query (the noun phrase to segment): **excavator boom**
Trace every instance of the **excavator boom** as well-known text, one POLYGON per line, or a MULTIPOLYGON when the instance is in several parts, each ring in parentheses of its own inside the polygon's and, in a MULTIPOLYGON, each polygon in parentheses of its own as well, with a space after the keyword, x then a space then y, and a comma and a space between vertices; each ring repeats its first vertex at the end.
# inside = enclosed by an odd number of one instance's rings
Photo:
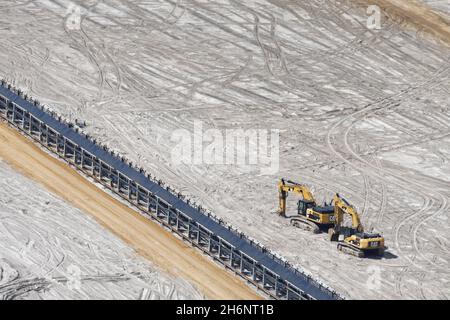
POLYGON ((288 180, 281 179, 278 185, 279 193, 279 207, 278 214, 282 216, 286 216, 286 199, 289 192, 293 192, 302 196, 303 200, 312 203, 315 207, 316 203, 315 200, 310 190, 307 186, 288 180))
POLYGON ((333 199, 335 207, 336 223, 337 226, 340 226, 343 222, 343 215, 344 213, 350 215, 350 216, 352 220, 352 228, 362 233, 364 230, 360 220, 359 215, 354 207, 351 205, 343 198, 338 194, 336 194, 333 199))

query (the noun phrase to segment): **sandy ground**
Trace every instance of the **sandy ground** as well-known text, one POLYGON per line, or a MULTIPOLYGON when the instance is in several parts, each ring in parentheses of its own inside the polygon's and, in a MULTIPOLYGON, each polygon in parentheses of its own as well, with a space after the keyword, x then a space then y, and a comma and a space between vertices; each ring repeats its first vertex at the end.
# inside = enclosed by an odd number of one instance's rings
MULTIPOLYGON (((0 155, 4 160, 22 173, 45 186, 49 190, 95 218, 100 224, 108 229, 134 248, 137 252, 165 271, 174 276, 191 281, 209 298, 216 299, 255 299, 260 297, 242 281, 215 264, 207 258, 156 224, 143 217, 104 192, 82 177, 73 169, 62 162, 50 156, 28 141, 21 135, 3 123, 0 123, 0 155)), ((68 223, 72 216, 65 214, 65 219, 68 223)), ((10 234, 14 234, 13 230, 9 229, 10 234)), ((8 229, 7 225, 3 226, 8 229)))
POLYGON ((432 9, 438 13, 442 14, 447 17, 450 17, 450 2, 446 0, 421 0, 419 1, 427 5, 432 8, 432 9))
POLYGON ((441 2, 437 1, 417 0, 356 0, 355 2, 361 5, 366 3, 379 5, 387 14, 393 15, 402 20, 402 25, 405 27, 410 27, 421 32, 427 33, 440 40, 449 47, 450 45, 450 10, 449 2, 445 0, 441 2), (443 5, 445 1, 447 5, 443 5))
POLYGON ((366 7, 352 7, 352 1, 288 1, 268 0, 236 1, 166 0, 147 2, 132 0, 90 1, 41 0, 37 1, 5 1, 1 3, 0 34, 3 40, 0 55, 0 74, 69 118, 86 120, 88 132, 211 210, 223 219, 310 272, 350 298, 432 299, 450 297, 450 229, 449 225, 450 169, 449 49, 430 38, 423 30, 412 30, 401 17, 383 18, 381 30, 367 30, 366 25, 366 7), (385 258, 361 260, 340 254, 324 235, 312 235, 291 227, 287 221, 272 214, 277 205, 276 180, 282 176, 311 185, 319 200, 330 199, 333 192, 340 192, 360 210, 367 229, 374 228, 385 236, 389 249, 385 258), (204 129, 280 129, 280 170, 265 176, 258 165, 250 168, 233 165, 197 164, 177 165, 172 156, 174 131, 181 128, 193 133, 195 121, 202 121, 204 129), (84 6, 78 29, 74 27, 68 9, 73 3, 84 6))
POLYGON ((430 8, 435 12, 441 15, 446 19, 450 19, 450 2, 446 0, 420 0, 420 2, 426 5, 430 8))
MULTIPOLYGON (((129 246, 98 224, 95 220, 48 191, 39 184, 16 172, 0 158, 0 299, 200 299, 204 296, 191 284, 179 278, 169 276, 140 256, 129 246)), ((1 143, 5 137, 1 134, 1 143)))

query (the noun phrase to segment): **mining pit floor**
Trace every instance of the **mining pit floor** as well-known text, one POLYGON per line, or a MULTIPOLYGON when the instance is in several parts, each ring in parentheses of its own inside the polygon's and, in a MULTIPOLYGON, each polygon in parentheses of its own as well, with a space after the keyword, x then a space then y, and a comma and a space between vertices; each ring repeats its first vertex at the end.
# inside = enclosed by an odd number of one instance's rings
MULTIPOLYGON (((38 0, 34 1, 3 1, 0 5, 0 75, 67 118, 86 121, 85 131, 207 208, 224 220, 326 283, 347 297, 357 299, 450 299, 450 227, 449 223, 450 171, 450 52, 444 7, 426 0, 417 7, 402 7, 407 1, 374 1, 391 7, 382 17, 381 30, 366 29, 367 1, 271 0, 236 1, 172 0, 147 1, 131 0, 92 1, 38 0), (383 259, 360 259, 339 253, 324 234, 313 235, 289 225, 289 221, 274 214, 278 200, 276 184, 281 176, 308 184, 320 201, 329 201, 334 192, 339 192, 359 209, 367 230, 374 229, 384 235, 388 249, 383 259), (279 130, 279 169, 268 173, 259 165, 243 166, 212 163, 178 163, 172 154, 177 145, 173 133, 183 129, 194 134, 194 123, 201 123, 204 130, 254 129, 279 130), (81 7, 79 20, 69 10, 74 5, 81 7)), ((290 197, 290 215, 295 211, 294 197, 290 197)))

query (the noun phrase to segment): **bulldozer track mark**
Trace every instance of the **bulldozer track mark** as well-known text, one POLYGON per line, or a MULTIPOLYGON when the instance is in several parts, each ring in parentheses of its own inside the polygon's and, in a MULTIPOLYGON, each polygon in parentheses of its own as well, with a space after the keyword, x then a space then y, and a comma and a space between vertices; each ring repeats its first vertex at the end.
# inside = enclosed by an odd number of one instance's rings
MULTIPOLYGON (((380 181, 381 185, 381 201, 380 210, 377 217, 376 225, 377 227, 381 226, 386 211, 387 201, 387 193, 386 186, 385 182, 382 180, 380 181)), ((376 157, 374 157, 374 160, 377 166, 381 169, 382 167, 381 165, 381 161, 376 157)))
MULTIPOLYGON (((381 173, 386 173, 396 180, 389 182, 393 184, 410 191, 425 199, 422 208, 407 217, 398 224, 395 233, 395 245, 398 251, 403 253, 400 243, 399 235, 401 227, 409 221, 416 217, 425 215, 432 206, 434 200, 429 196, 417 191, 416 188, 412 188, 411 185, 418 185, 415 181, 408 180, 371 164, 356 153, 349 144, 348 139, 349 133, 353 128, 355 124, 358 120, 362 120, 369 115, 374 113, 379 110, 386 110, 398 106, 393 98, 400 98, 415 92, 419 89, 423 89, 432 84, 443 74, 450 69, 447 61, 429 78, 415 85, 413 85, 393 95, 381 99, 367 105, 363 108, 348 116, 336 122, 330 129, 327 134, 327 141, 329 149, 338 157, 358 172, 368 174, 383 181, 384 177, 381 173), (350 119, 350 122, 345 131, 343 138, 345 149, 351 155, 350 159, 341 152, 337 151, 331 139, 332 133, 350 119), (365 166, 373 170, 371 173, 352 162, 356 160, 365 166)), ((411 265, 421 270, 425 267, 416 263, 414 259, 410 259, 407 255, 402 256, 411 263, 411 265)), ((401 285, 397 283, 396 288, 397 292, 402 296, 401 285)), ((397 282, 401 282, 403 277, 399 276, 397 282)), ((442 208, 435 213, 438 214, 442 212, 442 208)), ((415 248, 417 255, 421 252, 417 252, 418 248, 415 248)), ((415 237, 411 240, 415 243, 415 237)), ((438 194, 442 199, 442 195, 438 194)))
MULTIPOLYGON (((328 61, 328 62, 337 56, 343 56, 345 50, 349 50, 350 52, 354 53, 368 47, 372 43, 383 36, 381 34, 369 29, 356 19, 352 20, 361 26, 362 31, 356 34, 350 41, 345 44, 324 52, 314 52, 304 55, 304 57, 314 56, 325 57, 324 61, 328 61), (362 36, 369 32, 371 37, 365 38, 362 36)), ((397 33, 391 32, 395 27, 403 23, 402 17, 398 22, 394 17, 389 17, 389 24, 384 26, 384 32, 389 34, 388 38, 384 37, 383 39, 386 43, 392 37, 401 32, 401 29, 397 33)), ((336 17, 340 17, 339 12, 347 12, 355 7, 349 3, 346 11, 341 7, 339 7, 331 1, 330 4, 337 10, 329 10, 336 17)), ((321 23, 322 19, 316 14, 316 21, 321 23)), ((325 29, 329 29, 329 25, 322 24, 325 29)), ((391 47, 397 50, 396 46, 391 45, 391 47)))
POLYGON ((431 259, 427 258, 423 253, 423 252, 418 246, 417 236, 420 228, 423 224, 427 223, 428 221, 429 220, 434 218, 440 214, 445 213, 448 208, 448 202, 447 198, 443 195, 439 193, 440 201, 441 204, 438 210, 432 214, 422 220, 414 227, 413 234, 413 241, 414 247, 416 251, 424 260, 428 261, 429 264, 434 266, 439 269, 446 269, 448 265, 449 260, 445 266, 440 265, 436 264, 436 262, 431 259))
POLYGON ((174 6, 168 16, 164 19, 164 22, 171 24, 176 24, 181 18, 184 14, 186 10, 187 9, 183 6, 181 6, 181 4, 183 0, 177 0, 175 4, 174 5, 172 1, 165 1, 170 3, 174 6), (177 14, 177 9, 178 9, 181 8, 181 13, 177 14))

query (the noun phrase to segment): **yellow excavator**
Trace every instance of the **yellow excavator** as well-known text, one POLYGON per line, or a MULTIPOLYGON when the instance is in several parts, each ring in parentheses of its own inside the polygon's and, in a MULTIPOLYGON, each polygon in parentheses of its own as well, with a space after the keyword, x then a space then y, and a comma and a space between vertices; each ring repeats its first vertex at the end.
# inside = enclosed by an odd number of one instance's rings
POLYGON ((335 211, 335 226, 328 230, 329 237, 331 241, 338 241, 337 247, 340 251, 359 257, 364 257, 368 254, 373 254, 381 256, 384 254, 384 239, 379 233, 366 233, 361 223, 360 218, 355 208, 351 205, 342 197, 338 194, 336 194, 333 199, 335 211), (350 215, 352 222, 352 227, 343 227, 344 214, 350 215))
POLYGON ((315 233, 319 233, 323 229, 327 230, 332 226, 334 226, 335 222, 334 214, 335 210, 333 206, 328 205, 318 206, 310 190, 307 186, 288 180, 281 179, 278 184, 279 198, 279 205, 278 214, 281 216, 286 217, 286 200, 290 191, 303 197, 298 202, 298 214, 290 219, 291 225, 315 233))

